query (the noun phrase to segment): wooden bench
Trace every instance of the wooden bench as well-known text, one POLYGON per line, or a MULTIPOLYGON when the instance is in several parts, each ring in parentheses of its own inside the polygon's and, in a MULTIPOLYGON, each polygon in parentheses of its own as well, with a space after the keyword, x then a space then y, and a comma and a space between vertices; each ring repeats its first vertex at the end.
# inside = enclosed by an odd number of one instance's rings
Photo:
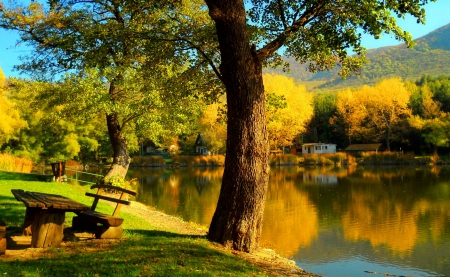
POLYGON ((5 222, 1 219, 0 220, 0 255, 4 255, 6 251, 6 240, 5 236, 6 232, 6 226, 5 222))
POLYGON ((94 200, 90 210, 85 211, 78 213, 78 216, 73 218, 73 229, 78 230, 94 231, 96 238, 119 238, 122 236, 123 230, 121 225, 125 219, 118 217, 118 215, 122 205, 130 205, 130 201, 127 201, 128 195, 136 196, 136 192, 119 187, 108 185, 93 185, 90 189, 98 189, 96 194, 87 192, 86 196, 94 197, 94 200), (116 206, 112 215, 109 215, 95 211, 99 200, 104 200, 116 203, 116 206), (108 191, 114 191, 119 193, 117 198, 111 196, 111 194, 107 194, 108 191))

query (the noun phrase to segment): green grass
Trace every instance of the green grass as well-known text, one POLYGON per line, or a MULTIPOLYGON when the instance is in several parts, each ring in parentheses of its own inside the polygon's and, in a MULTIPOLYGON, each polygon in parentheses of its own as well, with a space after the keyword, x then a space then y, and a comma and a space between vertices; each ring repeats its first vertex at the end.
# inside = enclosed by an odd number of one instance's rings
MULTIPOLYGON (((81 246, 71 251, 66 251, 64 247, 46 249, 46 253, 37 259, 6 261, 0 261, 0 272, 6 276, 267 276, 267 274, 249 263, 226 252, 218 250, 203 237, 187 236, 165 231, 156 231, 146 220, 121 211, 121 216, 125 219, 123 226, 125 230, 124 240, 104 248, 96 252, 88 252, 81 246)), ((89 205, 93 199, 83 195, 90 187, 61 183, 33 181, 33 175, 27 175, 0 171, 0 215, 6 223, 8 228, 20 228, 25 214, 25 206, 13 197, 10 189, 20 189, 59 194, 89 205)), ((98 210, 110 213, 111 207, 104 203, 99 203, 98 210)), ((66 226, 70 226, 74 213, 66 213, 66 226)))

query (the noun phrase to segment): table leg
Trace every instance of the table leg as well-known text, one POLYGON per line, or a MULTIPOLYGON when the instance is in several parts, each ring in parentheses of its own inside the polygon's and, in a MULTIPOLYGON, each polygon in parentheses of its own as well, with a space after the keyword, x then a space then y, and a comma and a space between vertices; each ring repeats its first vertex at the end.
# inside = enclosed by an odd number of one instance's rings
POLYGON ((36 214, 42 209, 38 208, 27 208, 26 210, 25 217, 23 225, 23 235, 29 236, 32 235, 32 225, 36 216, 36 214))
POLYGON ((64 226, 65 216, 65 212, 61 211, 51 212, 42 211, 37 213, 33 222, 32 229, 32 236, 31 247, 42 248, 59 246, 64 236, 63 232, 64 226))

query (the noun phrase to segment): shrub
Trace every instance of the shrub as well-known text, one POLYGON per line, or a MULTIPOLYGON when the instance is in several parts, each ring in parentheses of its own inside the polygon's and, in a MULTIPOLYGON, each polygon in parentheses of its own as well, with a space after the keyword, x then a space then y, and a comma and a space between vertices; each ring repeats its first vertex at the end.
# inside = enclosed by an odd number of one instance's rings
POLYGON ((297 165, 299 162, 299 156, 292 154, 273 154, 275 155, 270 155, 270 159, 269 162, 271 166, 280 165, 297 165))
POLYGON ((9 154, 0 154, 0 170, 16 172, 30 173, 31 172, 33 167, 33 163, 31 160, 24 158, 17 157, 9 154))
POLYGON ((440 159, 437 153, 433 154, 435 155, 430 156, 429 160, 431 164, 436 164, 438 163, 440 159))
POLYGON ((174 156, 173 159, 173 163, 182 166, 195 166, 193 167, 202 166, 224 166, 225 162, 225 156, 223 155, 201 156, 197 156, 182 155, 178 156, 174 156))
POLYGON ((343 164, 346 159, 347 161, 347 155, 344 153, 326 153, 324 154, 316 154, 306 155, 303 157, 304 161, 304 164, 309 165, 339 165, 343 164))
POLYGON ((161 156, 134 156, 132 159, 131 165, 135 166, 139 166, 146 167, 144 166, 153 167, 164 166, 165 164, 164 158, 161 156))
POLYGON ((361 153, 361 157, 363 158, 361 162, 363 164, 380 164, 384 165, 401 164, 410 164, 415 162, 414 154, 412 153, 389 152, 363 152, 365 153, 361 153))

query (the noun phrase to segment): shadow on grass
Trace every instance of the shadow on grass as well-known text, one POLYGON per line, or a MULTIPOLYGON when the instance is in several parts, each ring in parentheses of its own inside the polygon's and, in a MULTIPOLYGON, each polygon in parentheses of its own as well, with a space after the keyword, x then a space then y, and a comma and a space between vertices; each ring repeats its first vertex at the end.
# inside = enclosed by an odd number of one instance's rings
POLYGON ((14 172, 4 171, 0 171, 0 180, 5 180, 26 181, 46 181, 51 180, 51 179, 53 175, 42 174, 32 173, 24 173, 14 172))
POLYGON ((17 260, 0 263, 0 272, 5 273, 9 276, 255 276, 265 276, 252 265, 238 258, 215 249, 211 245, 204 237, 183 235, 162 231, 130 230, 130 235, 128 239, 111 245, 107 247, 100 247, 100 249, 87 251, 82 245, 68 252, 63 248, 56 248, 47 250, 44 256, 35 260, 17 260))
POLYGON ((13 228, 21 228, 25 215, 26 208, 22 202, 17 201, 11 193, 11 197, 7 196, 0 195, 0 216, 6 224, 7 230, 13 228))

